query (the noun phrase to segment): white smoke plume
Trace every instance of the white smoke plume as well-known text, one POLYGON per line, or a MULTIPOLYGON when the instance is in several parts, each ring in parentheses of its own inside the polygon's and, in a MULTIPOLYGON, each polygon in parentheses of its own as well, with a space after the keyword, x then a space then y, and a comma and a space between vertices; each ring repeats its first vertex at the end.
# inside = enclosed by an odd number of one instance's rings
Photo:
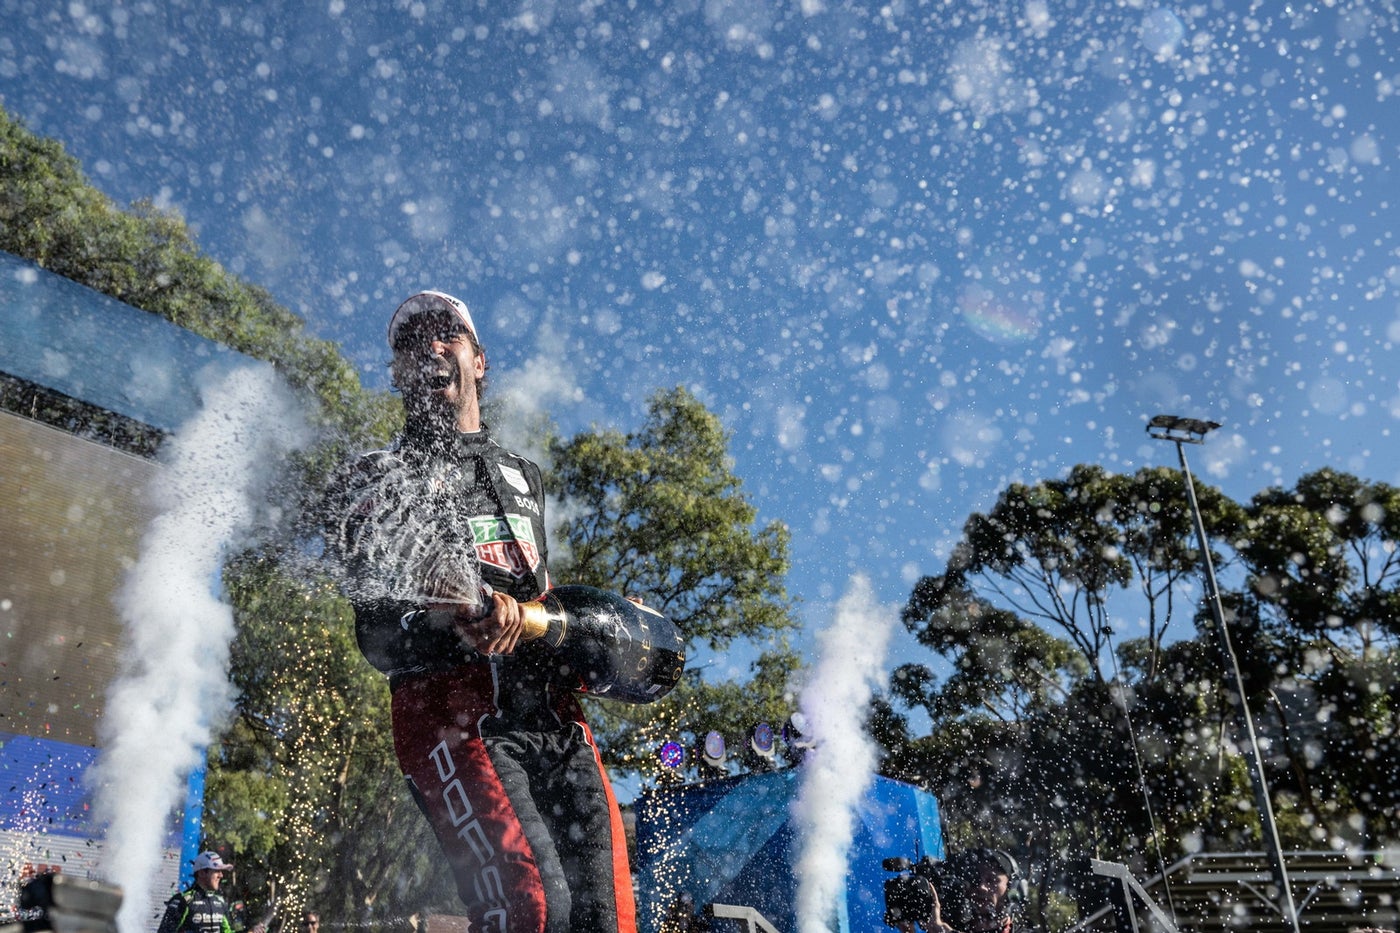
POLYGON ((860 804, 871 784, 877 759, 875 750, 863 729, 872 694, 884 680, 883 665, 897 612, 875 602, 868 578, 856 576, 837 605, 832 624, 818 635, 819 657, 799 701, 816 744, 805 760, 799 791, 791 806, 801 846, 794 871, 798 879, 796 914, 799 933, 823 933, 828 930, 846 883, 847 860, 860 804))
POLYGON ((227 713, 232 698, 226 672, 234 623, 231 607, 219 600, 220 570, 227 549, 252 527, 266 488, 288 451, 297 446, 306 430, 297 406, 269 368, 243 368, 204 388, 203 409, 173 436, 162 457, 165 465, 151 491, 160 511, 144 534, 137 562, 129 571, 116 601, 126 630, 119 674, 110 687, 101 729, 102 747, 91 774, 97 823, 106 828, 102 859, 104 875, 126 893, 118 921, 120 933, 149 933, 146 897, 157 874, 170 813, 183 801, 188 774, 198 765, 219 718, 227 713))

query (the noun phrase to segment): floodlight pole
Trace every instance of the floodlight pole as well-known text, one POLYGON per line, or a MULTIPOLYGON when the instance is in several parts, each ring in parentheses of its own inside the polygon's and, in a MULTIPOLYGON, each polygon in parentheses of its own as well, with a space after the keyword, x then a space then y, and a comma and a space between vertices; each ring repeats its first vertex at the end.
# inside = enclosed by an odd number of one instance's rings
POLYGON ((1280 890, 1279 903, 1274 905, 1284 916, 1293 933, 1301 933, 1296 908, 1292 894, 1254 724, 1247 702, 1244 681, 1225 617, 1205 528, 1184 448, 1185 443, 1202 444, 1205 433, 1220 425, 1214 423, 1157 415, 1148 426, 1149 434, 1155 439, 1172 441, 1176 446, 1201 555, 1207 591, 1206 595, 1224 655, 1233 677, 1239 714, 1246 735, 1245 752, 1261 823, 1261 830, 1277 886, 1280 890))

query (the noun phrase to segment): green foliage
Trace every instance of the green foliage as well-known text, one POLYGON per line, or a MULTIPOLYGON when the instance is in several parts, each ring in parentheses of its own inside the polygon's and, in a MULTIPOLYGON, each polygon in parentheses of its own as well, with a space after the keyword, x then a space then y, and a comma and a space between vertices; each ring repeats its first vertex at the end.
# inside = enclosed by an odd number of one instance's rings
MULTIPOLYGON (((1260 845, 1248 772, 1236 744, 1238 718, 1210 614, 1203 605, 1199 553, 1181 474, 1159 468, 1116 477, 1094 466, 1079 466, 1064 479, 1008 487, 989 514, 971 516, 944 574, 919 580, 905 610, 905 624, 941 663, 903 665, 872 722, 886 751, 885 772, 932 788, 939 797, 946 830, 955 841, 1004 842, 1053 878, 1064 859, 1089 854, 1155 870, 1158 850, 1168 862, 1192 849, 1257 850, 1260 845), (1172 642, 1165 636, 1183 595, 1189 593, 1195 630, 1172 642), (927 735, 915 735, 908 713, 916 710, 929 719, 927 735), (1131 619, 1146 634, 1121 638, 1131 619)), ((1209 487, 1196 490, 1224 588, 1222 600, 1256 726, 1268 742, 1266 769, 1285 846, 1300 848, 1391 845, 1400 832, 1400 788, 1392 764, 1400 750, 1400 603, 1400 501, 1394 488, 1323 469, 1301 478, 1293 489, 1266 489, 1244 507, 1209 487)))
POLYGON ((727 454, 728 439, 717 417, 682 388, 657 393, 649 402, 647 419, 640 431, 626 435, 614 430, 587 432, 553 444, 551 485, 567 504, 568 513, 559 524, 551 576, 557 582, 581 583, 636 596, 671 618, 686 636, 692 661, 697 650, 724 651, 738 640, 763 638, 774 642, 752 664, 753 677, 745 684, 706 682, 692 675, 665 700, 641 708, 603 702, 591 703, 590 718, 610 765, 624 773, 650 769, 658 743, 668 738, 682 738, 694 747, 710 728, 734 737, 745 733, 759 719, 780 723, 793 708, 789 680, 799 663, 783 638, 795 625, 783 581, 788 565, 788 531, 776 521, 754 529, 757 512, 743 496, 727 454))
MULTIPOLYGON (((1142 470, 1131 476, 1110 475, 1098 466, 1079 465, 1064 480, 1047 480, 1032 486, 1014 484, 1002 493, 991 512, 971 516, 949 562, 946 578, 929 578, 917 582, 904 616, 912 631, 920 635, 922 618, 934 619, 946 601, 982 592, 1027 623, 1061 632, 1080 652, 1094 677, 1107 679, 1101 669, 1113 631, 1112 600, 1135 584, 1147 607, 1147 639, 1153 653, 1159 650, 1173 615, 1173 595, 1181 578, 1194 574, 1199 556, 1190 537, 1192 526, 1179 474, 1159 468, 1142 470)), ((1240 507, 1208 488, 1198 494, 1208 530, 1231 536, 1244 520, 1240 507)))
POLYGON ((552 569, 556 579, 598 586, 638 596, 673 620, 691 640, 722 650, 737 638, 786 631, 794 626, 782 581, 787 569, 788 530, 776 521, 754 531, 756 511, 741 493, 727 457, 727 437, 717 417, 681 387, 652 397, 642 430, 628 436, 611 429, 589 432, 555 445, 553 486, 569 505, 570 514, 559 524, 559 536, 569 543, 565 565, 552 569))
POLYGON ((1248 571, 1247 591, 1239 597, 1237 626, 1258 636, 1248 641, 1252 698, 1278 726, 1289 779, 1283 784, 1296 804, 1303 832, 1318 846, 1353 837, 1368 845, 1390 844, 1400 829, 1400 781, 1393 767, 1400 745, 1400 489, 1325 469, 1301 477, 1293 489, 1269 489, 1255 496, 1248 507, 1248 534, 1238 545, 1248 571))
POLYGON ((1257 495, 1250 506, 1248 538, 1241 549, 1253 572, 1250 584, 1253 593, 1296 626, 1325 638, 1348 637, 1362 625, 1372 626, 1391 636, 1400 634, 1400 615, 1394 600, 1400 573, 1400 555, 1394 545, 1400 538, 1400 490, 1385 484, 1366 482, 1325 468, 1301 478, 1294 490, 1271 489, 1257 495))
POLYGON ((1042 709, 1064 698, 1071 686, 1087 674, 1087 664, 1069 644, 980 597, 955 575, 920 580, 903 615, 907 624, 913 623, 919 643, 954 660, 954 671, 933 691, 933 673, 922 665, 906 665, 896 670, 891 686, 891 693, 912 707, 922 706, 935 722, 981 710, 1002 719, 1012 719, 1033 709, 1042 709))
POLYGON ((254 914, 258 894, 275 892, 285 917, 308 905, 343 920, 407 915, 434 901, 449 905, 456 894, 428 854, 435 845, 395 766, 389 730, 389 697, 385 679, 362 660, 355 643, 352 612, 331 586, 288 576, 274 561, 247 554, 227 565, 224 584, 240 624, 233 648, 231 678, 239 690, 235 718, 209 753, 210 774, 206 834, 241 846, 242 882, 253 882, 254 914))
POLYGON ((205 832, 240 853, 272 851, 279 842, 278 819, 290 804, 290 788, 269 748, 264 735, 253 729, 251 721, 239 716, 227 727, 218 743, 211 749, 210 757, 218 766, 208 768, 205 789, 206 804, 205 817, 205 832))
POLYGON ((366 437, 384 437, 397 419, 395 401, 386 395, 372 395, 362 390, 355 370, 332 343, 308 336, 302 320, 280 306, 262 289, 242 282, 200 252, 183 221, 144 202, 122 211, 88 182, 76 161, 55 141, 35 137, 0 107, 0 248, 31 260, 42 267, 254 357, 271 362, 295 387, 307 390, 316 401, 321 418, 357 446, 366 437))

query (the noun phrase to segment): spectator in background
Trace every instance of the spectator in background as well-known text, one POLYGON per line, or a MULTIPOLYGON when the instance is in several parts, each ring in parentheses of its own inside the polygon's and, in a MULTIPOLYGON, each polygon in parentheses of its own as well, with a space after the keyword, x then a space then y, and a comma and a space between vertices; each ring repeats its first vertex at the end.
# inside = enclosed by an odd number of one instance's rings
POLYGON ((955 853, 926 872, 916 874, 928 884, 928 913, 911 917, 907 915, 885 921, 904 933, 914 933, 916 924, 928 933, 1013 933, 1013 921, 1017 902, 1023 894, 1019 866, 1006 851, 987 848, 976 848, 955 853))

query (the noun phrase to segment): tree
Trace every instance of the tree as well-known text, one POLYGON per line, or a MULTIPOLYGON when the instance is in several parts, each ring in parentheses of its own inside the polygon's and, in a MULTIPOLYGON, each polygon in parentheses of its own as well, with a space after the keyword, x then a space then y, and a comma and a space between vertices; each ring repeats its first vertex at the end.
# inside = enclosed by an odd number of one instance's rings
MULTIPOLYGON (((1212 615, 1197 602, 1189 637, 1165 638, 1178 593, 1201 594, 1199 561, 1181 479, 1171 470, 1146 470, 1121 478, 1081 465, 1062 480, 1009 487, 989 514, 971 516, 945 573, 918 581, 904 617, 920 642, 946 662, 942 677, 929 664, 902 667, 874 721, 890 773, 924 783, 939 795, 949 837, 1008 843, 1022 853, 1048 889, 1065 854, 1086 853, 1138 864, 1151 838, 1169 859, 1194 847, 1246 850, 1259 847, 1247 772, 1235 747, 1237 713, 1220 675, 1221 661, 1212 615), (905 711, 918 709, 931 720, 927 735, 915 736, 905 711), (1123 640, 1120 620, 1136 613, 1146 634, 1123 640)), ((1400 735, 1400 613, 1400 498, 1394 488, 1326 469, 1302 477, 1292 489, 1266 489, 1242 507, 1209 487, 1198 492, 1224 587, 1222 602, 1241 659, 1251 711, 1270 755, 1265 763, 1286 847, 1388 846, 1400 828, 1393 763, 1400 735)))
POLYGON ((122 211, 85 179, 76 160, 57 142, 34 136, 0 107, 0 248, 28 259, 46 269, 254 357, 271 362, 290 384, 312 396, 319 415, 354 448, 367 437, 384 436, 395 422, 397 403, 385 393, 366 393, 352 364, 341 356, 335 344, 309 336, 301 319, 275 303, 265 290, 241 281, 199 250, 182 219, 144 202, 122 211))
POLYGON ((1238 626, 1257 636, 1248 640, 1247 665, 1254 675, 1252 697, 1269 719, 1277 736, 1279 786, 1299 802, 1303 825, 1297 830, 1322 845, 1355 844, 1370 847, 1392 843, 1400 824, 1400 781, 1393 766, 1400 744, 1400 489, 1325 469, 1302 476, 1292 489, 1269 489, 1254 496, 1248 509, 1248 527, 1238 547, 1247 573, 1246 590, 1236 596, 1238 626))
POLYGON ((780 721, 792 710, 789 680, 798 663, 783 637, 796 625, 782 580, 788 568, 786 528, 775 521, 755 529, 756 510, 743 495, 729 462, 726 435, 718 418, 690 393, 678 387, 652 396, 643 428, 629 435, 611 429, 584 433, 552 445, 552 487, 564 500, 568 512, 555 535, 562 556, 550 570, 555 581, 585 584, 637 596, 667 616, 684 632, 692 659, 697 648, 721 653, 739 640, 774 640, 753 662, 754 678, 747 684, 710 684, 693 670, 678 689, 660 703, 630 709, 604 702, 594 703, 591 719, 610 764, 625 773, 648 767, 661 740, 674 737, 696 748, 706 730, 743 735, 757 720, 780 721))
POLYGON ((330 582, 289 573, 280 561, 251 552, 232 562, 225 570, 226 590, 240 622, 232 654, 231 679, 239 690, 234 716, 210 751, 205 833, 234 845, 242 855, 240 882, 251 885, 257 902, 275 891, 285 918, 310 905, 341 922, 403 917, 435 905, 450 910, 456 891, 431 854, 436 846, 397 769, 389 728, 389 696, 385 679, 363 661, 355 644, 351 611, 330 582))
MULTIPOLYGON (((1190 537, 1191 522, 1180 474, 1164 468, 1145 469, 1130 477, 1108 474, 1098 466, 1078 465, 1062 480, 1045 480, 1033 486, 1014 484, 1002 493, 990 513, 971 515, 949 563, 949 577, 968 582, 1032 623, 1060 631, 1077 647, 1096 679, 1109 679, 1101 669, 1114 633, 1112 597, 1136 583, 1145 605, 1145 637, 1153 657, 1160 649, 1174 614, 1173 595, 1182 579, 1195 574, 1199 559, 1190 537)), ((1203 514, 1212 533, 1231 537, 1243 519, 1239 507, 1214 490, 1206 489, 1199 492, 1203 514)), ((908 615, 917 618, 937 608, 923 595, 928 588, 922 580, 915 587, 908 615)))
POLYGON ((682 387, 653 395, 643 429, 628 436, 611 429, 582 433, 553 448, 554 474, 552 486, 568 502, 569 514, 559 523, 559 536, 568 544, 559 578, 645 596, 648 603, 672 619, 690 638, 721 650, 737 638, 786 631, 794 626, 782 581, 787 569, 788 531, 777 521, 752 531, 757 511, 745 498, 728 461, 727 438, 718 418, 682 387))

